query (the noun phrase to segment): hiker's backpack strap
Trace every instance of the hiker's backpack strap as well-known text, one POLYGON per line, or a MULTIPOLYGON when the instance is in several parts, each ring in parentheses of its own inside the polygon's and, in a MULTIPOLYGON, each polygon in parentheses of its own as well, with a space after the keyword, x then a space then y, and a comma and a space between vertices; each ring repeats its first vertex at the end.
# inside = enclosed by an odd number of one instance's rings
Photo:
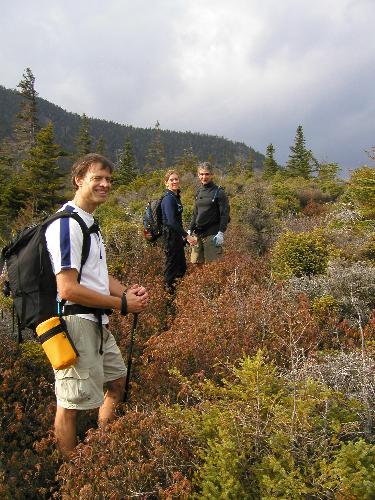
POLYGON ((214 196, 212 200, 212 202, 216 204, 217 210, 220 211, 219 206, 219 199, 218 197, 220 190, 223 192, 226 198, 226 202, 228 207, 228 218, 227 223, 229 223, 231 219, 230 220, 229 210, 230 212, 230 207, 227 196, 223 187, 222 186, 218 186, 214 194, 214 196))
POLYGON ((91 234, 95 233, 99 235, 100 232, 100 228, 96 220, 93 225, 89 228, 77 212, 69 212, 71 217, 78 222, 81 228, 83 235, 82 253, 81 260, 81 264, 78 281, 80 281, 83 266, 86 262, 89 255, 91 244, 91 234))
MULTIPOLYGON (((221 186, 217 186, 217 188, 214 193, 213 197, 211 201, 214 203, 218 200, 218 194, 220 190, 224 190, 225 189, 221 186)), ((201 188, 198 188, 195 195, 195 200, 196 202, 201 191, 201 188)))
POLYGON ((212 201, 212 203, 216 203, 214 202, 218 200, 218 194, 220 190, 222 190, 224 189, 220 186, 219 185, 215 191, 212 201))
POLYGON ((48 225, 58 219, 71 217, 79 224, 83 234, 83 238, 81 260, 81 266, 79 274, 79 282, 83 266, 86 262, 90 251, 91 241, 91 234, 95 233, 99 235, 100 231, 100 228, 96 220, 90 229, 77 212, 74 212, 74 208, 68 205, 63 211, 57 212, 50 217, 45 221, 45 224, 48 225))

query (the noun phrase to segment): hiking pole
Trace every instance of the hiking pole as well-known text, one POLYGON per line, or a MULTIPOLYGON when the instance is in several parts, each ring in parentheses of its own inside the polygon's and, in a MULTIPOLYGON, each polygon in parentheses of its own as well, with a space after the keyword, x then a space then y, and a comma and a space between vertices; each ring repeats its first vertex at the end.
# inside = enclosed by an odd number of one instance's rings
POLYGON ((128 357, 127 370, 125 386, 123 401, 125 403, 127 402, 129 390, 130 374, 132 363, 132 354, 135 338, 136 331, 137 329, 138 317, 138 313, 134 313, 131 334, 130 342, 128 352, 128 357))

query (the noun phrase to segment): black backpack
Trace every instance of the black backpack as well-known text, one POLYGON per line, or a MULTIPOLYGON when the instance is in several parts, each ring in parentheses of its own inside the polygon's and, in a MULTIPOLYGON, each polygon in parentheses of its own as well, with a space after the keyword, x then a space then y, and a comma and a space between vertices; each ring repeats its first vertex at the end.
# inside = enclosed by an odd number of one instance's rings
POLYGON ((99 227, 95 222, 89 229, 78 213, 65 210, 54 214, 40 223, 24 229, 19 233, 15 239, 2 249, 0 261, 0 275, 6 262, 8 280, 6 284, 8 295, 12 295, 14 308, 17 315, 19 340, 22 341, 21 330, 27 327, 34 330, 38 324, 51 317, 58 315, 58 304, 56 300, 57 290, 56 279, 52 266, 46 242, 45 233, 48 225, 57 219, 71 217, 79 223, 83 233, 83 240, 81 266, 78 278, 80 280, 83 265, 86 261, 90 251, 91 233, 99 233, 99 227))
POLYGON ((143 218, 144 235, 147 240, 151 242, 155 242, 162 234, 163 229, 162 214, 161 203, 164 196, 161 198, 149 201, 146 207, 143 218))

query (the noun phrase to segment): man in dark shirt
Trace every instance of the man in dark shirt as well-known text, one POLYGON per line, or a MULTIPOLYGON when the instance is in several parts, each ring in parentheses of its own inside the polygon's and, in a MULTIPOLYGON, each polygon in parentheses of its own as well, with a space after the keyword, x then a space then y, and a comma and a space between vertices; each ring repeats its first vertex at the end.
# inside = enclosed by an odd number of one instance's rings
POLYGON ((227 196, 224 190, 213 182, 213 174, 211 165, 207 162, 203 162, 198 165, 198 176, 201 182, 201 186, 197 194, 194 208, 192 221, 190 227, 190 232, 195 234, 198 239, 197 245, 192 247, 191 262, 195 264, 205 263, 214 261, 220 258, 223 254, 224 233, 226 230, 229 219, 229 204, 227 196))

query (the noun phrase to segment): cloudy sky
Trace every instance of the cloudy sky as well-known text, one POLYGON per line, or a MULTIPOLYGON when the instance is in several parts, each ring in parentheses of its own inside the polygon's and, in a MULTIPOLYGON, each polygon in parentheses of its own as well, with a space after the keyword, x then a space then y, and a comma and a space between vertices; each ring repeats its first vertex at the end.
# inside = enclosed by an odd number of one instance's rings
POLYGON ((374 85, 375 79, 375 0, 99 0, 0 0, 1 12, 0 37, 0 84, 12 89, 16 87, 26 67, 30 67, 36 78, 36 88, 40 96, 70 111, 141 127, 152 127, 158 119, 163 129, 199 131, 244 142, 262 153, 271 141, 275 146, 277 159, 282 163, 286 161, 299 124, 303 125, 307 145, 320 161, 335 161, 347 169, 370 161, 364 151, 375 145, 374 121, 375 117, 374 85))

